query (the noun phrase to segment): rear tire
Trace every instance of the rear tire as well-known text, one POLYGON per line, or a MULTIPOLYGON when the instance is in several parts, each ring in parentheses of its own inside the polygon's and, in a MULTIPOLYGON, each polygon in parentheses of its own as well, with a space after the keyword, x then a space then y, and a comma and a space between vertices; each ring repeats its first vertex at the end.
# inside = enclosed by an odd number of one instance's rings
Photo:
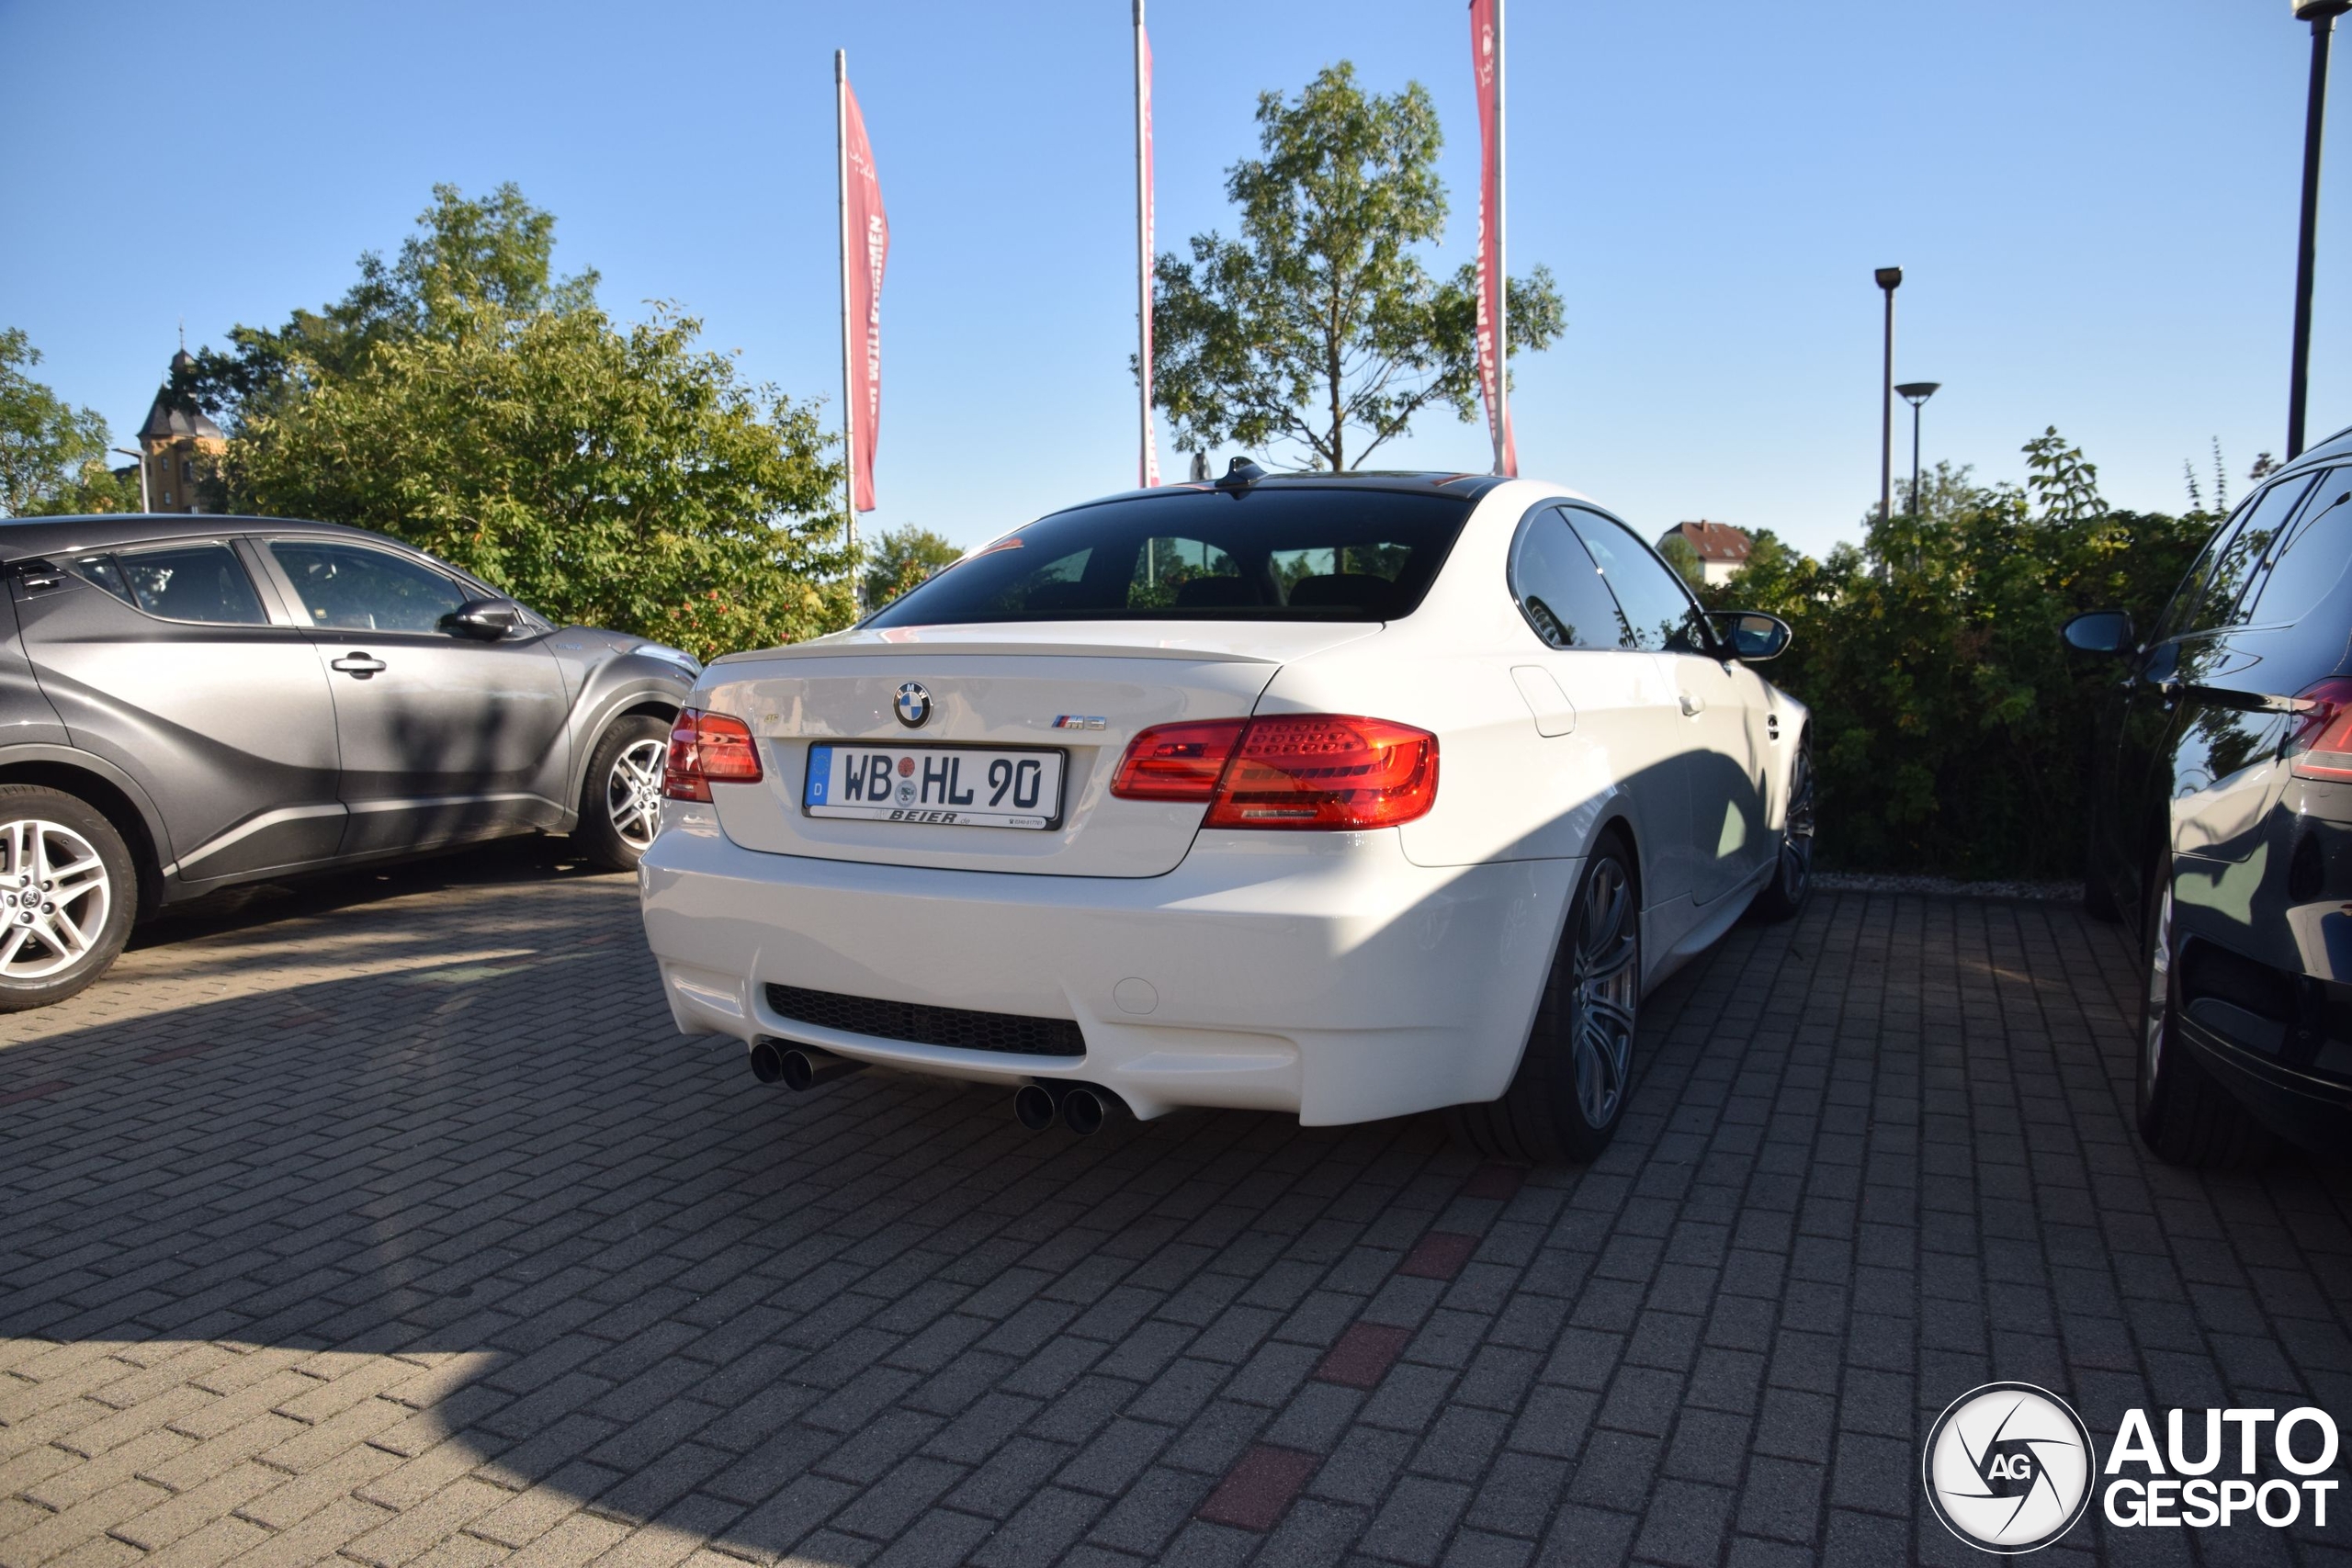
POLYGON ((672 725, 667 721, 646 715, 625 715, 610 723, 592 755, 583 783, 578 826, 572 835, 586 859, 604 870, 633 872, 660 826, 662 776, 672 725))
POLYGON ((111 966, 124 946, 136 909, 139 891, 135 865, 121 836, 101 813, 74 795, 36 785, 0 785, 0 1013, 52 1005, 80 992, 111 966))
POLYGON ((1455 1139, 1484 1156, 1521 1164, 1583 1163, 1597 1157, 1614 1135, 1630 1095, 1641 973, 1638 900, 1631 854, 1614 834, 1601 840, 1588 863, 1570 910, 1534 1021, 1512 1082, 1498 1100, 1450 1109, 1449 1127, 1455 1139))
POLYGON ((1800 736, 1791 772, 1789 798, 1771 881, 1754 897, 1748 911, 1760 921, 1778 922, 1792 919, 1802 912, 1811 892, 1815 826, 1815 787, 1808 732, 1800 736))
POLYGON ((2275 1141, 2214 1078, 2200 1060, 2176 1037, 2171 875, 2167 860, 2160 859, 2151 872, 2151 908, 2143 952, 2143 1004, 2135 1079, 2136 1122, 2143 1143, 2166 1164, 2217 1170, 2241 1169, 2265 1161, 2272 1152, 2275 1141))

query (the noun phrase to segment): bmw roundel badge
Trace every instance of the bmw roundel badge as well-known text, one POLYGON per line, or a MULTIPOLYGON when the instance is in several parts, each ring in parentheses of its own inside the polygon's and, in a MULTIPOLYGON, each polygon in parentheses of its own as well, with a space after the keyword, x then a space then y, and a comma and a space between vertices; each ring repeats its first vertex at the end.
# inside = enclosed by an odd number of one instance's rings
POLYGON ((896 716, 902 725, 910 728, 920 728, 926 723, 933 711, 932 699, 926 689, 919 682, 908 682, 899 686, 893 705, 896 716))

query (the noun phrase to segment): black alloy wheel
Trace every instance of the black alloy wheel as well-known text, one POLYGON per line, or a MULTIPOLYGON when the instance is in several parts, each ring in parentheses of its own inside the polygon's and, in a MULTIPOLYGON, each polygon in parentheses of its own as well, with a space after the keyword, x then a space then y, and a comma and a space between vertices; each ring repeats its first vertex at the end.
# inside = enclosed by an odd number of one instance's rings
POLYGON ((1603 839, 1588 863, 1517 1071, 1503 1097, 1488 1103, 1454 1107, 1448 1114, 1456 1139, 1487 1156, 1524 1164, 1582 1163, 1597 1157, 1614 1135, 1630 1096, 1641 984, 1639 907, 1630 854, 1614 835, 1603 839))

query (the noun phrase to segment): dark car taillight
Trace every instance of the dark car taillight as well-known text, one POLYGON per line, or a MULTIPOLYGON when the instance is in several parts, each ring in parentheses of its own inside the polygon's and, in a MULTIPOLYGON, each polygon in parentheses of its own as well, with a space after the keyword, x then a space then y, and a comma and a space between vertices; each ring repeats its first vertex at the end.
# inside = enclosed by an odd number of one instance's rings
POLYGON ((1396 826, 1425 815, 1433 805, 1438 777, 1438 738, 1417 728, 1380 719, 1334 715, 1272 715, 1244 720, 1199 721, 1154 727, 1138 733, 1124 754, 1110 792, 1120 798, 1200 802, 1207 806, 1205 827, 1340 830, 1396 826))
POLYGON ((2352 680, 2339 677, 2319 682, 2298 695, 2307 705, 2297 714, 2283 748, 2294 776, 2328 781, 2352 781, 2352 680))
POLYGON ((667 798, 709 803, 712 799, 709 787, 712 783, 757 783, 763 775, 752 734, 744 722, 730 716, 687 708, 682 709, 673 728, 662 788, 667 798))

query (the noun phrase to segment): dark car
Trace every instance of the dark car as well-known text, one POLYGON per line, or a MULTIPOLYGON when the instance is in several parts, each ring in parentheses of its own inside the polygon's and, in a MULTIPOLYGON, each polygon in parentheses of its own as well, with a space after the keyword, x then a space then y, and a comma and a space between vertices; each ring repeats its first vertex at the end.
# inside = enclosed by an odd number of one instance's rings
POLYGON ((2119 658, 2123 668, 2098 727, 2086 903, 2094 914, 2125 917, 2140 942, 2143 983, 2136 1105, 2141 1135, 2165 1160, 2225 1166, 2256 1157, 2274 1134, 2315 1150, 2340 1146, 2352 1127, 2352 431, 2346 431, 2272 476, 2216 531, 2154 626, 2137 631, 2121 612, 2096 611, 2067 623, 2065 639, 2075 648, 2119 658))
POLYGON ((699 667, 688 655, 616 632, 555 626, 451 566, 378 535, 331 525, 230 517, 139 515, 0 522, 0 1011, 43 1005, 80 990, 113 962, 136 918, 226 886, 529 831, 574 834, 588 858, 610 869, 630 869, 656 830, 666 736, 699 667))

